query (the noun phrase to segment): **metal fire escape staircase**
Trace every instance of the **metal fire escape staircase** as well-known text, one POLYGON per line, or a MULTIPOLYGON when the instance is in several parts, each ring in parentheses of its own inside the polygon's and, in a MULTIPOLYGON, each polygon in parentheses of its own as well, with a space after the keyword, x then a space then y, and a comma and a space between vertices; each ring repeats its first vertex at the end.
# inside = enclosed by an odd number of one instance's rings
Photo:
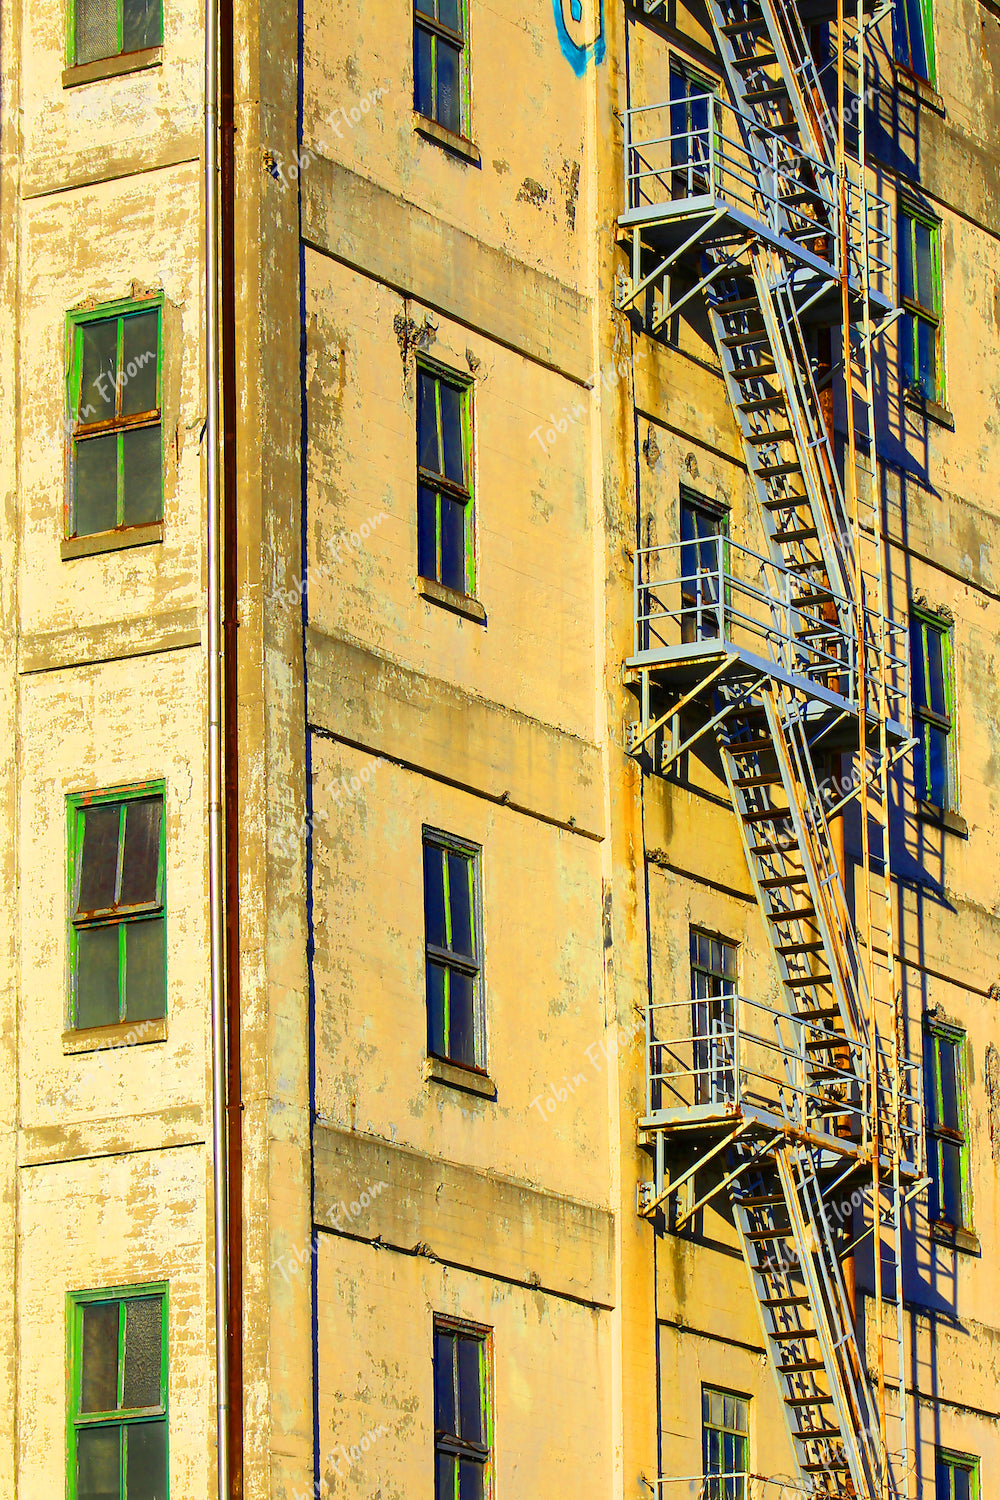
POLYGON ((764 552, 728 540, 637 549, 634 583, 635 637, 627 666, 641 706, 628 747, 652 769, 664 774, 706 733, 713 737, 735 812, 780 991, 780 1008, 732 993, 696 1022, 690 1001, 649 1004, 646 1112, 639 1129, 656 1165, 640 1208, 651 1217, 671 1200, 679 1227, 720 1190, 727 1190, 803 1485, 815 1493, 880 1499, 907 1493, 907 1456, 900 1240, 903 1199, 921 1180, 920 1072, 901 1053, 888 830, 890 765, 909 748, 906 633, 888 614, 877 495, 872 350, 878 322, 891 315, 891 215, 865 184, 863 146, 852 162, 838 136, 794 0, 708 0, 730 102, 711 94, 625 112, 626 208, 618 223, 631 244, 631 266, 615 292, 621 309, 648 300, 654 329, 703 293, 765 540, 764 552), (874 1253, 873 1382, 841 1267, 847 1243, 838 1199, 867 1179, 874 1253), (848 429, 845 483, 841 482, 817 383, 815 328, 836 326, 844 341, 840 375, 848 429), (856 801, 863 854, 851 894, 830 820, 856 801), (855 755, 856 785, 846 796, 825 793, 824 755, 855 755), (671 1137, 705 1146, 688 1170, 670 1177, 665 1153, 671 1137), (697 1200, 697 1173, 714 1159, 722 1177, 697 1200))

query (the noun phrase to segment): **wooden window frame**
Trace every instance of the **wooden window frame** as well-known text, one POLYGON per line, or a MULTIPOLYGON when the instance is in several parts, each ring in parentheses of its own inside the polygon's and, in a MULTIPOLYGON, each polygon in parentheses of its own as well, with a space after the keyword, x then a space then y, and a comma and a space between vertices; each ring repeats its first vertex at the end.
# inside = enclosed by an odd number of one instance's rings
MULTIPOLYGON (((164 1019, 167 1009, 167 954, 166 935, 167 913, 166 877, 166 797, 165 780, 156 780, 112 789, 71 794, 67 799, 67 871, 68 929, 67 956, 68 1030, 80 1030, 77 1020, 77 976, 78 934, 81 929, 105 925, 118 925, 119 931, 118 985, 119 989, 119 1018, 110 1025, 127 1023, 130 1017, 121 1013, 127 1006, 126 982, 126 929, 139 921, 159 914, 164 924, 163 988, 164 1002, 163 1017, 149 1019, 164 1019), (128 907, 102 908, 98 913, 78 915, 76 909, 82 863, 84 813, 88 807, 113 803, 125 804, 158 796, 162 804, 157 882, 158 900, 128 907)), ((120 822, 118 867, 116 886, 120 883, 124 830, 120 822)))
POLYGON ((117 435, 116 524, 113 530, 128 532, 151 523, 143 522, 124 524, 123 456, 122 435, 129 430, 156 427, 160 430, 160 501, 158 522, 162 523, 164 503, 163 398, 164 296, 159 293, 146 298, 123 299, 92 308, 68 313, 66 321, 66 386, 67 480, 64 523, 66 539, 105 533, 78 533, 76 518, 76 458, 78 442, 106 434, 117 435), (94 422, 80 421, 81 386, 83 370, 82 329, 91 324, 118 319, 116 378, 122 371, 124 322, 129 316, 157 313, 156 388, 157 406, 146 412, 124 415, 120 411, 124 383, 116 383, 115 418, 94 422))
POLYGON ((435 1500, 459 1500, 459 1464, 455 1464, 455 1484, 453 1496, 442 1495, 438 1481, 438 1457, 441 1453, 451 1458, 471 1460, 483 1465, 483 1500, 491 1500, 493 1492, 494 1408, 493 1329, 487 1326, 446 1315, 433 1314, 432 1364, 434 1369, 435 1500), (480 1348, 479 1362, 481 1426, 486 1438, 486 1443, 473 1443, 437 1428, 437 1337, 452 1337, 452 1385, 454 1409, 457 1413, 460 1407, 457 1343, 459 1337, 477 1342, 480 1348))
POLYGON ((724 1023, 733 1020, 739 988, 740 945, 732 940, 693 924, 689 928, 689 962, 692 1014, 692 1034, 694 1038, 695 1104, 706 1104, 735 1099, 735 1059, 723 1055, 720 1062, 718 1055, 718 1043, 713 1041, 711 1032, 698 1032, 699 1017, 698 1008, 703 1006, 706 1017, 713 1001, 718 1000, 724 1023), (734 972, 732 978, 698 961, 695 955, 696 939, 704 939, 732 952, 734 972), (717 995, 696 996, 696 978, 699 974, 709 981, 732 985, 731 991, 717 995), (727 999, 732 1003, 727 1007, 724 1003, 727 999))
MULTIPOLYGON (((469 0, 457 0, 462 30, 458 31, 418 8, 414 0, 413 11, 413 105, 418 119, 427 121, 438 129, 465 141, 471 140, 471 88, 469 0), (438 118, 436 112, 426 116, 417 105, 416 39, 418 30, 431 37, 432 53, 432 90, 436 109, 438 81, 435 38, 441 38, 459 50, 459 131, 454 132, 438 118)), ((438 0, 431 1, 438 8, 438 0)))
POLYGON ((928 1216, 932 1225, 940 1225, 952 1230, 973 1234, 973 1217, 968 1092, 969 1074, 967 1053, 968 1035, 960 1029, 933 1019, 924 1019, 924 1080, 927 1105, 925 1119, 928 1173, 932 1177, 939 1213, 932 1218, 928 1199, 928 1216), (959 1147, 960 1187, 962 1223, 954 1224, 944 1217, 941 1158, 939 1152, 939 1142, 959 1147), (941 1079, 942 1069, 941 1042, 954 1049, 958 1064, 956 1071, 956 1108, 960 1123, 958 1129, 934 1122, 934 1114, 941 1111, 942 1094, 941 1079))
MULTIPOLYGON (((418 493, 421 485, 435 492, 435 561, 437 572, 441 572, 441 521, 440 498, 442 494, 463 503, 465 510, 464 528, 465 598, 474 598, 476 590, 475 428, 474 417, 474 382, 472 378, 434 361, 421 357, 416 360, 417 375, 416 430, 417 463, 416 468, 418 493), (419 438, 419 382, 421 374, 435 381, 435 408, 440 429, 440 400, 437 393, 441 383, 447 384, 461 394, 462 445, 468 485, 463 486, 420 465, 419 438)), ((419 573, 420 546, 418 536, 418 576, 445 588, 450 588, 439 577, 419 573)))
MULTIPOLYGON (((483 906, 482 889, 482 847, 440 829, 424 826, 422 830, 421 855, 426 847, 454 853, 468 860, 471 870, 472 900, 471 905, 475 958, 470 961, 466 956, 430 943, 427 938, 425 913, 424 949, 425 953, 425 973, 429 971, 431 964, 464 974, 472 979, 475 1062, 471 1064, 447 1052, 438 1053, 431 1050, 431 1017, 429 992, 426 996, 428 1027, 428 1056, 437 1057, 447 1063, 485 1076, 487 1072, 487 1045, 485 1015, 483 906)), ((450 1022, 447 1016, 442 1020, 446 1049, 450 1044, 450 1022)), ((450 903, 446 889, 446 921, 450 927, 451 918, 450 903)))
POLYGON ((922 726, 928 726, 944 734, 947 746, 947 784, 945 802, 940 806, 943 812, 957 814, 959 810, 959 786, 956 723, 953 624, 948 618, 912 605, 910 611, 912 642, 912 625, 919 627, 921 649, 919 663, 914 661, 912 649, 910 662, 911 682, 911 702, 914 732, 920 737, 924 756, 924 786, 916 785, 917 767, 914 763, 915 796, 917 801, 935 807, 939 806, 929 794, 931 790, 927 773, 927 751, 922 726), (930 707, 929 698, 927 636, 930 631, 941 640, 942 680, 946 711, 944 715, 930 707), (923 670, 924 703, 918 703, 914 690, 917 666, 923 670))
POLYGON ((918 327, 922 323, 932 330, 934 342, 936 382, 934 391, 925 393, 915 386, 905 388, 919 398, 943 406, 946 402, 946 389, 944 351, 943 263, 941 238, 942 222, 909 199, 902 198, 898 203, 897 214, 899 225, 898 237, 900 302, 904 315, 900 322, 900 372, 903 367, 903 338, 910 339, 910 354, 914 371, 918 369, 918 327), (911 226, 919 224, 931 231, 931 274, 935 306, 927 308, 914 297, 905 297, 902 292, 902 257, 905 249, 910 267, 910 284, 916 290, 918 283, 916 264, 915 235, 911 229, 904 230, 904 222, 911 226))
POLYGON ((106 57, 91 59, 84 63, 77 63, 76 57, 77 43, 77 8, 78 0, 67 0, 67 25, 66 64, 67 68, 87 66, 111 60, 115 58, 135 55, 152 47, 163 45, 164 26, 163 21, 163 4, 160 0, 160 36, 158 42, 151 43, 146 47, 128 52, 124 52, 124 35, 123 0, 116 0, 118 49, 106 57))
POLYGON ((969 1476, 969 1500, 980 1500, 980 1460, 978 1456, 935 1446, 935 1500, 955 1500, 955 1491, 953 1479, 949 1481, 949 1492, 947 1496, 942 1495, 938 1486, 938 1476, 940 1468, 945 1467, 952 1476, 955 1470, 964 1470, 969 1476))
POLYGON ((703 1382, 701 1386, 701 1413, 703 1492, 707 1500, 745 1500, 748 1487, 736 1477, 724 1478, 726 1472, 733 1476, 750 1475, 750 1416, 751 1398, 745 1394, 726 1388, 703 1382), (708 1468, 708 1453, 707 1440, 709 1432, 742 1440, 744 1447, 745 1469, 722 1470, 716 1477, 708 1468), (742 1432, 735 1428, 730 1428, 710 1422, 706 1416, 706 1396, 716 1396, 741 1402, 746 1412, 746 1430, 742 1432))
MULTIPOLYGON (((105 1426, 131 1428, 156 1422, 164 1425, 168 1495, 169 1484, 169 1285, 166 1281, 68 1292, 67 1297, 67 1407, 66 1479, 68 1500, 78 1500, 77 1455, 78 1434, 81 1430, 105 1426), (119 1305, 119 1395, 124 1374, 123 1345, 125 1334, 125 1307, 128 1302, 156 1297, 161 1299, 160 1401, 156 1407, 129 1409, 103 1413, 80 1413, 83 1367, 83 1310, 86 1305, 118 1301, 119 1305)), ((122 1449, 119 1495, 125 1497, 125 1466, 127 1462, 127 1437, 122 1449)))

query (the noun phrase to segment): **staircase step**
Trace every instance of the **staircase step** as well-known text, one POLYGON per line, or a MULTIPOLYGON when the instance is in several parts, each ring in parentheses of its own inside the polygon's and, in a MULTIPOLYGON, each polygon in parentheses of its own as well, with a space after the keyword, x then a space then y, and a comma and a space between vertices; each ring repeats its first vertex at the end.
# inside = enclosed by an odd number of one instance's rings
POLYGON ((822 1463, 807 1463, 801 1465, 803 1472, 812 1473, 822 1473, 828 1470, 841 1471, 846 1471, 850 1468, 846 1460, 847 1459, 839 1460, 832 1459, 822 1463))
POLYGON ((744 102, 749 104, 779 99, 787 100, 789 96, 783 84, 774 87, 763 89, 747 90, 743 96, 744 102))
POLYGON ((738 410, 749 413, 766 410, 778 405, 784 406, 786 399, 784 392, 779 392, 772 396, 756 398, 736 403, 738 410))
POLYGON ((805 1340, 809 1339, 816 1340, 817 1336, 816 1330, 785 1330, 770 1330, 769 1336, 777 1342, 805 1340))
POLYGON ((736 56, 731 59, 731 64, 736 71, 745 72, 757 67, 761 68, 777 65, 777 58, 773 51, 765 54, 755 54, 748 56, 736 56))
POLYGON ((776 365, 772 362, 767 364, 745 364, 741 366, 734 366, 731 372, 735 380, 740 383, 763 376, 776 377, 776 365))
POLYGON ((765 1298, 759 1298, 761 1305, 773 1308, 791 1306, 808 1306, 810 1302, 809 1296, 802 1295, 798 1296, 792 1296, 765 1298))
POLYGON ((769 920, 773 922, 810 918, 815 916, 815 909, 810 906, 798 909, 772 910, 766 914, 769 920))
POLYGON ((773 465, 761 466, 751 471, 758 477, 765 480, 798 472, 801 470, 801 465, 797 459, 773 465))
POLYGON ((786 844, 775 844, 761 843, 750 846, 750 853, 756 856, 772 856, 778 854, 789 854, 798 852, 798 845, 794 842, 786 844))
POLYGON ((832 1438, 842 1440, 841 1428, 825 1426, 814 1430, 804 1429, 798 1429, 793 1432, 793 1437, 800 1441, 824 1440, 832 1438))
POLYGON ((786 978, 784 982, 787 987, 794 988, 815 987, 832 983, 832 974, 823 974, 821 975, 798 975, 786 978))
POLYGON ((757 1208, 774 1206, 785 1203, 783 1194, 773 1195, 745 1196, 738 1199, 738 1205, 742 1208, 757 1208))
POLYGON ((792 1374, 825 1369, 822 1359, 796 1362, 791 1364, 778 1364, 774 1367, 781 1374, 792 1374))
POLYGON ((727 316, 760 308, 759 299, 755 296, 725 301, 720 301, 713 304, 714 310, 722 316, 727 316))
POLYGON ((733 786, 742 789, 749 789, 782 784, 779 773, 768 774, 734 779, 733 786))
POLYGON ((791 1231, 791 1225, 765 1231, 744 1231, 744 1237, 748 1240, 754 1242, 763 1242, 789 1239, 791 1231))
POLYGON ((735 348, 752 344, 767 344, 768 338, 766 330, 762 329, 746 330, 737 333, 723 336, 720 340, 724 347, 735 348))
POLYGON ((744 18, 737 22, 723 24, 718 28, 724 35, 733 36, 764 29, 766 25, 763 16, 756 18, 744 18))
POLYGON ((787 809, 768 809, 766 810, 755 810, 744 812, 742 816, 743 821, 751 823, 769 821, 789 821, 792 813, 787 809))
POLYGON ((772 741, 766 738, 749 741, 743 741, 732 743, 727 746, 730 754, 734 755, 753 754, 772 749, 772 741))
POLYGON ((809 594, 805 594, 793 597, 790 602, 793 608, 802 608, 808 605, 819 603, 834 602, 834 595, 828 590, 824 589, 809 594))
POLYGON ((796 494, 768 499, 763 501, 763 508, 773 513, 782 510, 795 510, 804 505, 810 504, 807 494, 796 494))
MULTIPOLYGON (((818 530, 814 527, 804 527, 799 529, 775 533, 773 540, 782 544, 791 543, 818 538, 818 530)), ((823 566, 821 560, 817 560, 816 566, 823 566)))
POLYGON ((749 444, 760 445, 790 441, 795 437, 791 428, 774 430, 766 432, 757 432, 745 434, 745 439, 749 444))
POLYGON ((839 1018, 841 1013, 838 1006, 834 1008, 825 1008, 807 1012, 796 1012, 795 1019, 802 1023, 822 1023, 831 1019, 839 1018))
POLYGON ((847 1043, 846 1033, 841 1033, 827 1038, 813 1038, 805 1042, 805 1052, 811 1052, 826 1050, 841 1050, 847 1043))
POLYGON ((806 872, 796 872, 796 873, 762 879, 759 883, 762 889, 768 890, 804 884, 809 880, 806 872))
POLYGON ((822 951, 825 945, 821 940, 776 945, 776 951, 783 956, 801 953, 822 951))

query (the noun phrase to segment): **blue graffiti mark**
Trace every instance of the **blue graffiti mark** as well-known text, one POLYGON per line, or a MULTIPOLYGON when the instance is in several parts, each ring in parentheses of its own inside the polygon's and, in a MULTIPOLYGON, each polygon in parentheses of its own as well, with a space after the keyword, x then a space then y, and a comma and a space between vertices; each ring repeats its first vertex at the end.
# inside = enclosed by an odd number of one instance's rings
POLYGON ((583 0, 553 0, 553 9, 560 46, 564 56, 578 77, 582 77, 589 62, 600 65, 605 55, 605 40, 603 22, 603 0, 593 0, 596 6, 597 34, 589 40, 577 39, 571 34, 570 24, 576 32, 583 20, 583 0))

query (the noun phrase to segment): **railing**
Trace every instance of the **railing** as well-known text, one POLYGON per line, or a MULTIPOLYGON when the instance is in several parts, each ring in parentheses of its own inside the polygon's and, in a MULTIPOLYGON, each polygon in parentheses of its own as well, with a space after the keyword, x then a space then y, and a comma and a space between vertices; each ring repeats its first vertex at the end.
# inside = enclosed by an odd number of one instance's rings
MULTIPOLYGON (((689 645, 719 640, 768 660, 788 674, 834 692, 852 705, 858 702, 858 660, 854 602, 832 591, 823 604, 796 604, 809 587, 801 576, 748 547, 719 536, 637 549, 633 569, 633 653, 667 651, 676 657, 689 645)), ((908 633, 904 623, 886 622, 886 687, 890 719, 905 725, 908 713, 908 633)), ((870 611, 866 615, 866 666, 870 674, 879 670, 876 621, 870 611)))
MULTIPOLYGON (((636 216, 648 209, 650 218, 690 215, 696 208, 725 207, 741 211, 772 236, 793 239, 830 267, 831 278, 840 277, 839 186, 835 170, 715 95, 706 93, 682 100, 634 107, 624 111, 624 153, 627 211, 636 216)), ((887 202, 863 187, 863 173, 854 163, 846 196, 850 275, 860 280, 866 242, 872 283, 891 288, 891 210, 887 202)))
POLYGON ((818 1022, 801 1020, 762 1002, 736 994, 712 998, 654 1003, 647 1008, 647 1121, 681 1120, 697 1110, 696 1118, 722 1118, 747 1110, 761 1112, 814 1137, 822 1135, 837 1141, 837 1149, 862 1149, 869 1138, 869 1049, 866 1043, 854 1042, 818 1022), (815 1043, 834 1043, 837 1050, 815 1049, 815 1043))

